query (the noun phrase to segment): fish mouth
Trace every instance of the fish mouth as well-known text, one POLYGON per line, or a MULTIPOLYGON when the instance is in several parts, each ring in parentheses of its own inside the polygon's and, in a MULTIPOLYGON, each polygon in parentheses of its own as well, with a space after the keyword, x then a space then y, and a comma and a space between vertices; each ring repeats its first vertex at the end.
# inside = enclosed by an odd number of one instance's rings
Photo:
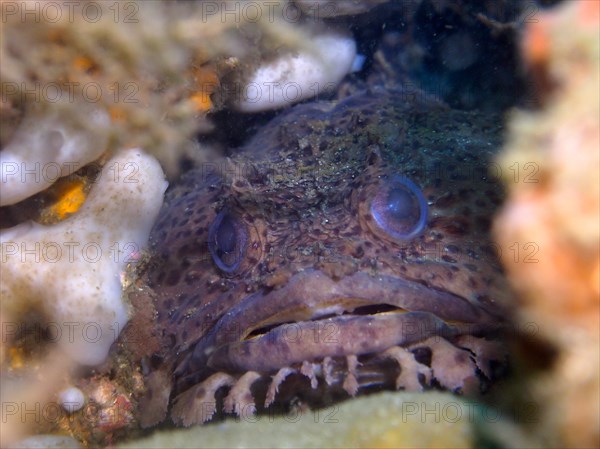
POLYGON ((199 342, 194 350, 194 358, 212 369, 230 372, 273 372, 284 366, 329 357, 378 353, 394 346, 407 346, 434 336, 446 338, 463 335, 479 335, 497 331, 501 325, 497 316, 465 298, 445 291, 438 290, 417 282, 387 275, 375 276, 360 272, 335 281, 320 270, 307 270, 296 274, 282 287, 267 293, 259 292, 249 296, 223 316, 204 339, 199 342))

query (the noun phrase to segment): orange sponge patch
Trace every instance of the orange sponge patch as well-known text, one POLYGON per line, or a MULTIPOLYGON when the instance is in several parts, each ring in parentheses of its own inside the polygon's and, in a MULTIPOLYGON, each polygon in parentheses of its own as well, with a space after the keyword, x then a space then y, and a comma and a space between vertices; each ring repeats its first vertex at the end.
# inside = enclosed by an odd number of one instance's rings
POLYGON ((57 192, 58 200, 50 208, 49 213, 61 220, 74 213, 78 210, 84 202, 86 197, 85 184, 82 180, 69 180, 63 182, 63 185, 59 186, 57 192))

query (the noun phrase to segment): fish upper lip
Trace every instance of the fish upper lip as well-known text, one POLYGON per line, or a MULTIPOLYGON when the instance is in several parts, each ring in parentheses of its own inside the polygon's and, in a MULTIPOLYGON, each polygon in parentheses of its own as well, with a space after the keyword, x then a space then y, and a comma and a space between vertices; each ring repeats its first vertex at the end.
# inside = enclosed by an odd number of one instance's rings
MULTIPOLYGON (((417 282, 389 275, 374 276, 363 272, 358 272, 335 281, 320 270, 312 269, 295 273, 283 287, 266 293, 257 291, 228 311, 196 346, 194 353, 194 359, 207 361, 213 352, 227 346, 251 341, 248 337, 252 332, 265 328, 265 334, 258 336, 274 335, 291 322, 300 327, 314 321, 330 319, 347 320, 361 316, 352 314, 353 310, 361 305, 387 305, 420 319, 426 314, 436 318, 441 323, 455 323, 463 328, 484 329, 487 325, 491 330, 500 328, 498 318, 463 297, 427 286, 417 282)), ((385 318, 380 313, 371 316, 385 318)))
POLYGON ((226 322, 234 320, 240 331, 239 337, 243 338, 258 328, 291 322, 312 321, 328 315, 339 315, 351 312, 358 307, 384 304, 410 312, 429 312, 445 321, 452 322, 475 323, 491 320, 491 316, 486 311, 460 296, 430 287, 417 282, 394 276, 386 275, 373 276, 363 272, 358 272, 336 281, 319 270, 312 269, 300 272, 291 277, 285 286, 265 294, 259 293, 249 297, 230 310, 222 320, 226 322))

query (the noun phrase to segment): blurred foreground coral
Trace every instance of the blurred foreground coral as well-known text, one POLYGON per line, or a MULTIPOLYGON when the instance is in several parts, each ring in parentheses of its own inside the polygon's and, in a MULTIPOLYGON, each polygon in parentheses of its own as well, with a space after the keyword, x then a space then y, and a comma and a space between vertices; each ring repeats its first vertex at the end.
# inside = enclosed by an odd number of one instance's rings
POLYGON ((490 409, 446 392, 429 391, 424 393, 388 392, 362 397, 320 410, 298 409, 286 416, 244 416, 214 425, 157 432, 149 437, 117 446, 123 449, 132 448, 221 448, 232 447, 259 448, 282 447, 321 448, 455 448, 502 447, 508 443, 516 447, 539 447, 534 441, 524 438, 521 432, 502 416, 498 410, 490 409))
MULTIPOLYGON (((45 123, 53 117, 60 117, 62 138, 67 141, 76 133, 87 138, 65 162, 79 162, 78 169, 97 158, 102 151, 128 147, 141 147, 159 159, 170 178, 178 173, 180 157, 194 152, 193 139, 196 133, 206 132, 213 127, 206 113, 221 108, 226 100, 220 90, 222 77, 240 78, 239 72, 257 65, 273 50, 307 48, 313 51, 307 29, 285 21, 283 14, 276 14, 287 2, 270 2, 271 14, 235 13, 241 3, 201 2, 95 2, 55 3, 31 2, 2 2, 0 86, 3 94, 0 109, 0 144, 6 152, 22 125, 32 116, 40 129, 29 127, 29 134, 41 135, 45 123), (99 148, 82 161, 80 155, 90 145, 99 148), (234 13, 223 14, 221 8, 234 13)), ((42 144, 29 137, 25 143, 38 147, 42 144)), ((55 152, 48 148, 50 161, 57 162, 55 152)), ((42 137, 48 142, 50 136, 47 131, 42 137)), ((55 119, 49 129, 56 128, 55 119)))
MULTIPOLYGON (((535 81, 540 109, 533 111, 517 111, 510 119, 507 147, 500 160, 510 194, 509 201, 495 223, 495 233, 503 252, 502 256, 512 284, 521 297, 520 324, 539 329, 536 338, 551 346, 554 358, 544 370, 532 375, 526 386, 541 410, 538 433, 551 446, 600 447, 600 252, 600 3, 595 1, 565 2, 554 10, 542 14, 536 22, 527 26, 523 41, 523 53, 535 81)), ((527 365, 537 355, 530 348, 523 363, 527 365)))

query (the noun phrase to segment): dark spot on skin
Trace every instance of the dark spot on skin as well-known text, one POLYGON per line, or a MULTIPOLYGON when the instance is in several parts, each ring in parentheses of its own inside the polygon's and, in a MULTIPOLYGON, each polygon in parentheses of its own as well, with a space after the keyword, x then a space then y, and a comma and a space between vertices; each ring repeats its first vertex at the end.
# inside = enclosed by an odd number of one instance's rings
POLYGON ((362 246, 358 246, 355 251, 353 255, 357 258, 362 258, 364 255, 364 250, 362 246))
POLYGON ((164 270, 162 270, 157 274, 156 279, 157 286, 163 284, 166 273, 164 270))
POLYGON ((413 349, 410 351, 413 353, 414 357, 417 362, 427 366, 431 367, 432 353, 431 349, 425 346, 421 346, 413 349))
POLYGON ((196 395, 195 395, 197 399, 199 399, 203 397, 206 393, 205 388, 201 387, 199 387, 196 391, 196 395))
POLYGON ((174 286, 178 284, 180 279, 180 271, 178 270, 170 270, 165 280, 165 284, 168 286, 174 286))
POLYGON ((461 365, 467 362, 469 357, 469 353, 466 351, 457 351, 455 354, 455 361, 457 365, 461 365))
POLYGON ((154 369, 158 369, 162 363, 163 362, 163 358, 158 354, 154 353, 150 358, 150 366, 154 369))
POLYGON ((375 152, 371 152, 371 154, 370 154, 367 162, 369 166, 373 166, 374 165, 379 161, 379 157, 378 156, 375 152))
POLYGON ((467 269, 472 272, 477 272, 477 268, 474 264, 466 263, 463 266, 467 269))
POLYGON ((450 244, 451 245, 446 245, 445 248, 446 251, 451 254, 456 254, 460 252, 460 250, 456 245, 450 244))
POLYGON ((167 334, 166 336, 165 334, 165 341, 167 345, 167 347, 174 347, 176 344, 176 338, 175 336, 171 334, 167 334))

